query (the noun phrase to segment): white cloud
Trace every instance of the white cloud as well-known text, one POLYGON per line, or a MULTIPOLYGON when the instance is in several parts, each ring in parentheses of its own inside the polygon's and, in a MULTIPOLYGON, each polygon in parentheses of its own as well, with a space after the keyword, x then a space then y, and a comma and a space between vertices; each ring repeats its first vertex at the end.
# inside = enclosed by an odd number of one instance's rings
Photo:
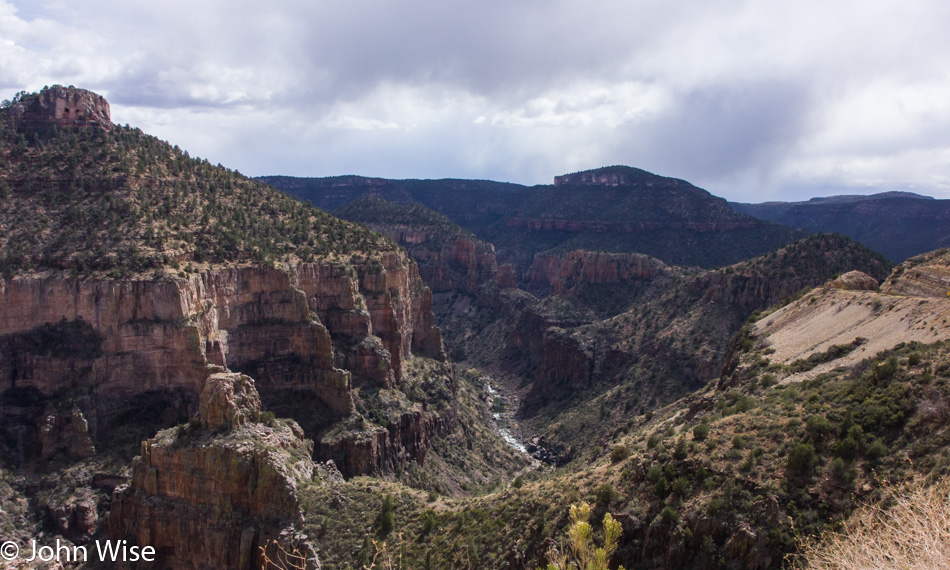
POLYGON ((423 0, 364 0, 349 2, 143 1, 91 0, 80 4, 0 0, 0 86, 11 94, 55 83, 73 84, 102 92, 111 100, 115 121, 135 124, 197 154, 252 174, 324 175, 350 173, 405 177, 474 177, 546 184, 557 173, 621 162, 685 179, 727 197, 746 200, 807 197, 811 192, 908 189, 949 197, 950 73, 945 71, 950 55, 950 4, 937 0, 897 1, 738 0, 667 2, 648 0, 427 2, 423 0))

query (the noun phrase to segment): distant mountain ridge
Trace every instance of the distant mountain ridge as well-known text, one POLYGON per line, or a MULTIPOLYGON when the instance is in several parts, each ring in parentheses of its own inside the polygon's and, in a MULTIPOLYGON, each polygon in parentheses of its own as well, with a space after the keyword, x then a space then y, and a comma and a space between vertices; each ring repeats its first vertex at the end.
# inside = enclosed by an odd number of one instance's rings
POLYGON ((735 210, 761 219, 816 232, 837 232, 859 241, 868 247, 882 253, 892 261, 899 262, 912 256, 950 245, 950 200, 937 199, 908 192, 886 192, 867 196, 848 195, 816 198, 804 202, 728 203, 735 210))
POLYGON ((715 268, 758 255, 808 234, 733 211, 726 201, 684 181, 625 166, 613 166, 555 177, 553 185, 524 186, 501 182, 466 180, 392 180, 351 176, 325 178, 259 177, 262 181, 326 209, 335 209, 369 193, 394 203, 418 202, 442 214, 482 239, 497 245, 499 263, 512 263, 523 282, 537 254, 558 253, 582 249, 622 253, 636 252, 650 255, 672 264, 715 268))

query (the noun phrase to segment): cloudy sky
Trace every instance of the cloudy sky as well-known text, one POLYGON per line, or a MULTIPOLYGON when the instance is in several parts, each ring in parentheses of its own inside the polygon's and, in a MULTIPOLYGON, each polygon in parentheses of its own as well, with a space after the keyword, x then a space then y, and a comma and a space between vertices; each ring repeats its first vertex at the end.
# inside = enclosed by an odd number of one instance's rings
POLYGON ((480 178, 531 184, 549 183, 556 174, 623 163, 685 180, 733 200, 801 199, 816 195, 906 190, 950 199, 950 3, 943 0, 793 0, 504 0, 308 0, 257 2, 238 0, 88 0, 81 2, 0 0, 0 98, 58 83, 95 90, 109 98, 114 122, 136 126, 201 156, 251 175, 278 174, 313 176, 356 174, 397 178, 480 178))

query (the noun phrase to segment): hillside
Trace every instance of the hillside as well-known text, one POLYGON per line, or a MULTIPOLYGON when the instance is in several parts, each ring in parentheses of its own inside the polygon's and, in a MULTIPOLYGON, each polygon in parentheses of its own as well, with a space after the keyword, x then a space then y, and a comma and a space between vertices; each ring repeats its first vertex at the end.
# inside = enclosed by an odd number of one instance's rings
MULTIPOLYGON (((736 213, 722 200, 683 181, 621 166, 557 176, 553 184, 531 188, 485 181, 267 178, 346 220, 133 129, 112 124, 107 100, 82 89, 54 86, 36 94, 20 93, 0 110, 0 526, 4 542, 83 545, 109 537, 157 547, 161 566, 189 569, 270 567, 317 568, 545 568, 552 546, 568 536, 569 509, 588 502, 593 532, 617 539, 609 568, 780 568, 804 541, 841 526, 860 505, 889 497, 890 482, 937 479, 950 473, 950 297, 950 252, 938 249, 893 266, 883 256, 841 234, 808 234, 736 213)), ((877 202, 918 197, 878 196, 877 202)), ((847 196, 827 203, 861 203, 847 196)))
POLYGON ((717 376, 725 362, 732 339, 750 315, 855 267, 883 279, 891 266, 877 254, 842 236, 816 235, 765 255, 718 270, 707 271, 672 268, 648 278, 640 277, 612 284, 587 284, 566 294, 570 309, 559 308, 555 301, 566 296, 555 296, 525 310, 509 341, 509 359, 531 383, 522 403, 526 426, 577 454, 604 436, 608 426, 623 423, 626 416, 648 412, 698 389, 717 376), (604 313, 604 307, 621 307, 617 313, 604 313), (578 313, 578 307, 587 307, 589 314, 578 313), (625 298, 626 306, 616 303, 625 298))
POLYGON ((361 527, 376 533, 381 492, 394 498, 395 528, 390 547, 410 566, 535 567, 545 564, 545 550, 551 541, 567 535, 568 507, 584 500, 591 505, 595 522, 609 512, 620 525, 619 549, 611 561, 629 568, 783 568, 789 555, 807 538, 839 527, 858 506, 893 497, 894 482, 915 478, 945 477, 950 469, 950 431, 947 429, 947 402, 950 401, 950 344, 945 329, 926 342, 891 339, 888 327, 869 327, 867 341, 858 347, 861 359, 847 359, 855 351, 827 351, 825 343, 836 342, 837 329, 827 326, 823 308, 847 303, 853 294, 868 297, 861 306, 871 311, 867 319, 890 318, 887 313, 900 310, 908 319, 919 301, 950 304, 946 299, 895 296, 874 291, 820 287, 767 313, 737 338, 730 355, 735 364, 719 381, 641 415, 635 412, 598 419, 608 430, 572 469, 535 471, 507 489, 462 502, 434 501, 397 485, 380 489, 373 482, 355 479, 329 488, 311 488, 304 492, 308 512, 317 514, 307 531, 332 539, 325 560, 343 564, 356 551, 359 560, 368 560, 374 552, 360 537, 347 535, 346 528, 361 527), (791 359, 782 356, 795 329, 815 323, 814 346, 791 359), (837 362, 835 367, 806 381, 788 375, 819 354, 822 362, 837 362), (340 521, 326 499, 338 493, 358 507, 340 521), (859 348, 898 341, 879 352, 859 348))
POLYGON ((357 226, 344 222, 236 172, 189 156, 187 152, 129 127, 99 124, 75 126, 14 120, 16 108, 38 106, 40 94, 25 95, 0 115, 0 265, 6 276, 28 271, 59 270, 78 275, 125 277, 183 265, 314 260, 357 253, 395 251, 394 245, 357 226))
POLYGON ((500 263, 512 263, 522 283, 536 254, 559 254, 575 250, 643 253, 676 265, 694 265, 709 268, 730 264, 770 250, 802 237, 806 233, 734 212, 725 201, 684 181, 655 175, 635 168, 618 166, 556 177, 556 184, 529 187, 486 181, 443 180, 393 180, 353 177, 306 179, 283 177, 263 177, 259 179, 321 207, 333 208, 367 194, 375 194, 393 203, 417 202, 444 215, 497 248, 500 263))
POLYGON ((905 192, 889 192, 870 196, 845 196, 813 199, 805 202, 770 202, 759 204, 729 203, 735 210, 762 219, 815 232, 837 232, 852 238, 881 253, 894 262, 899 262, 912 256, 950 245, 950 200, 940 200, 905 192))
POLYGON ((360 224, 344 221, 221 166, 213 166, 136 129, 112 125, 106 100, 86 90, 54 86, 36 94, 21 93, 0 111, 0 256, 4 262, 0 286, 0 473, 4 503, 0 524, 24 539, 67 540, 80 544, 104 533, 114 490, 130 483, 138 490, 121 523, 122 537, 149 537, 162 543, 165 564, 178 567, 225 567, 284 524, 300 526, 294 508, 279 509, 280 524, 253 519, 254 513, 268 513, 269 493, 291 493, 297 484, 268 479, 267 446, 277 445, 335 475, 397 478, 431 491, 464 496, 522 467, 526 461, 493 433, 487 398, 477 377, 447 362, 429 290, 416 265, 397 244, 360 224), (207 507, 203 480, 186 480, 203 469, 214 479, 230 463, 240 464, 215 507, 207 507), (218 383, 217 412, 241 421, 207 429, 203 393, 218 383), (177 483, 159 488, 139 471, 141 464, 170 475, 177 483), (136 515, 153 507, 176 516, 174 524, 144 528, 156 517, 136 515), (263 425, 235 438, 210 436, 200 430, 234 430, 248 422, 263 425), (184 540, 195 529, 222 529, 194 549, 184 540), (260 493, 247 497, 239 489, 258 480, 260 493), (150 445, 139 445, 160 431, 177 426, 150 445), (168 508, 153 505, 156 494, 169 498, 168 508), (457 453, 463 432, 470 455, 457 453), (8 499, 24 508, 6 510, 8 499), (271 480, 279 489, 263 488, 271 480))

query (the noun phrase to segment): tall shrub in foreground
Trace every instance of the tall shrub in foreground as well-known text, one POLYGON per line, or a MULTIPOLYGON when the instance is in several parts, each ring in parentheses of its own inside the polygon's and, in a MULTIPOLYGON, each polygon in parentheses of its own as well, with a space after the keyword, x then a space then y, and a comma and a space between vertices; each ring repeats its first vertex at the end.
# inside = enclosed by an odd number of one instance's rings
MULTIPOLYGON (((617 542, 621 532, 621 525, 609 513, 605 514, 603 521, 603 547, 596 548, 593 530, 589 522, 591 510, 589 504, 583 502, 570 507, 571 524, 567 531, 567 542, 565 546, 563 537, 558 545, 550 548, 547 554, 548 564, 545 570, 567 570, 576 568, 580 570, 609 570, 609 561, 617 547, 617 542)), ((621 565, 617 570, 624 570, 621 565)))

